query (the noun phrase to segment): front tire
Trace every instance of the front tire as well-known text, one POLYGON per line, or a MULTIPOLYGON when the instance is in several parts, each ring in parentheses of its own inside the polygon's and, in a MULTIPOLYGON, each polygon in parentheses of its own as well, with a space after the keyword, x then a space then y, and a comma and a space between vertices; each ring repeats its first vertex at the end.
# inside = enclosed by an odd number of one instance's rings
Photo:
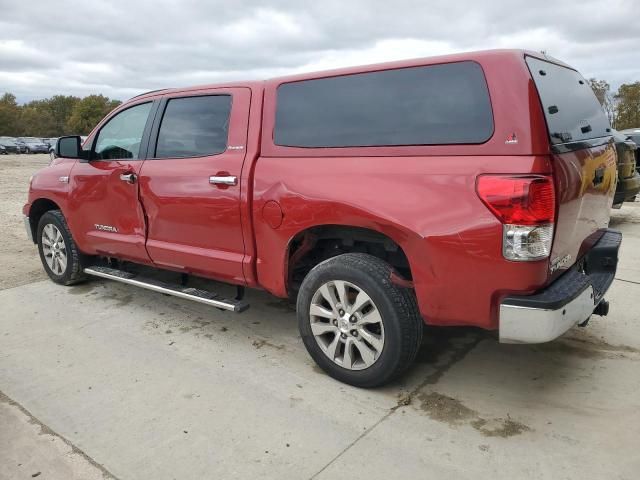
POLYGON ((394 379, 407 369, 415 358, 421 342, 423 322, 418 310, 413 290, 393 284, 391 280, 392 268, 385 262, 371 255, 350 253, 337 256, 318 264, 304 279, 297 299, 297 315, 301 337, 310 355, 321 368, 332 377, 350 385, 366 388, 380 386, 394 379))
POLYGON ((64 217, 59 210, 52 210, 45 213, 40 219, 37 230, 38 249, 43 266, 49 277, 56 283, 64 285, 71 285, 86 279, 83 269, 86 263, 86 257, 78 250, 64 217))

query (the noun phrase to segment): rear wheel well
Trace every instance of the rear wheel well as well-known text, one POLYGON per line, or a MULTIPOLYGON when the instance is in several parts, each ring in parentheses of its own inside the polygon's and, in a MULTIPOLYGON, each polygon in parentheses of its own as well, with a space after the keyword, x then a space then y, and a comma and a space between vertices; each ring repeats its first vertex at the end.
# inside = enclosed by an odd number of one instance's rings
POLYGON ((41 198, 34 201, 30 208, 29 215, 29 222, 31 230, 34 243, 37 243, 36 233, 37 231, 37 227, 41 217, 48 211, 55 210, 59 210, 60 208, 56 203, 50 200, 45 198, 41 198))
POLYGON ((335 225, 328 225, 310 228, 296 235, 290 243, 288 252, 287 287, 290 297, 294 297, 307 274, 317 265, 327 259, 346 253, 366 253, 381 259, 391 266, 396 276, 395 280, 407 286, 412 286, 412 276, 407 256, 399 245, 391 238, 379 232, 366 228, 335 225))

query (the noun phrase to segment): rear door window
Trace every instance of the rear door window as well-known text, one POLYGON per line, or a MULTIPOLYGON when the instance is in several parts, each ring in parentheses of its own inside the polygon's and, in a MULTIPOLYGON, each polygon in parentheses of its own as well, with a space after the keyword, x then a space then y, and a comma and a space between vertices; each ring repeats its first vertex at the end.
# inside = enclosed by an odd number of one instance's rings
POLYGON ((561 144, 584 141, 610 135, 610 125, 607 117, 589 84, 577 71, 550 62, 527 56, 526 61, 538 92, 547 123, 551 144, 561 144))
POLYGON ((226 151, 232 99, 230 95, 212 95, 177 98, 173 98, 168 101, 160 126, 155 154, 155 158, 171 158, 204 156, 218 154, 226 151))
POLYGON ((477 144, 486 142, 493 134, 493 118, 488 89, 482 68, 475 62, 466 61, 446 64, 405 68, 286 83, 278 87, 274 140, 277 145, 299 147, 346 147, 463 144, 477 144))

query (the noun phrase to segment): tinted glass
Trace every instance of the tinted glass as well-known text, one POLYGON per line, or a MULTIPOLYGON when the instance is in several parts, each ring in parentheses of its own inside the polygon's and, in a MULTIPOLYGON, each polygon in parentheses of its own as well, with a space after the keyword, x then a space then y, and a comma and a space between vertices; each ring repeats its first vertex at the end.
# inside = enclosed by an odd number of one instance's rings
POLYGON ((277 145, 304 147, 342 147, 484 143, 493 134, 493 118, 487 86, 481 67, 476 62, 458 62, 448 64, 381 71, 283 84, 278 88, 276 122, 274 140, 277 145))
POLYGON ((98 159, 137 159, 139 155, 140 145, 144 130, 151 107, 153 103, 144 103, 125 110, 112 117, 101 129, 97 138, 94 157, 98 159))
POLYGON ((160 158, 191 157, 217 154, 226 151, 229 120, 231 108, 231 96, 226 95, 178 98, 169 100, 162 121, 159 132, 155 157, 160 158))
POLYGON ((591 139, 610 135, 610 125, 607 117, 589 84, 577 71, 532 57, 526 57, 526 61, 536 86, 547 122, 550 138, 552 144, 559 144, 591 139))

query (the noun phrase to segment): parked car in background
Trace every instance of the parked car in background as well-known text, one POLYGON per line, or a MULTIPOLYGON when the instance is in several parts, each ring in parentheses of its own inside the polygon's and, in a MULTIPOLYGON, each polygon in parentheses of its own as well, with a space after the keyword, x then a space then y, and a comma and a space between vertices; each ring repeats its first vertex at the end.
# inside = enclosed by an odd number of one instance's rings
POLYGON ((632 140, 639 147, 636 151, 636 167, 639 172, 640 170, 640 128, 633 128, 629 129, 621 130, 620 133, 626 136, 632 140))
POLYGON ((612 134, 614 139, 617 156, 617 160, 618 180, 614 197, 613 207, 618 208, 626 201, 634 201, 636 196, 640 191, 640 174, 636 169, 636 162, 638 147, 635 142, 626 135, 612 129, 612 134))
POLYGON ((11 137, 0 137, 0 145, 2 145, 5 150, 6 154, 15 154, 22 153, 21 148, 15 141, 15 139, 11 137))
POLYGON ((631 129, 620 130, 622 131, 618 132, 631 138, 636 144, 640 145, 640 128, 633 128, 631 129))
POLYGON ((31 137, 21 137, 17 139, 24 144, 25 149, 25 153, 49 153, 49 146, 44 143, 42 139, 31 137))
POLYGON ((55 149, 57 142, 57 138, 45 138, 47 139, 43 139, 47 144, 49 148, 48 152, 50 157, 52 161, 56 158, 55 153, 55 149))

